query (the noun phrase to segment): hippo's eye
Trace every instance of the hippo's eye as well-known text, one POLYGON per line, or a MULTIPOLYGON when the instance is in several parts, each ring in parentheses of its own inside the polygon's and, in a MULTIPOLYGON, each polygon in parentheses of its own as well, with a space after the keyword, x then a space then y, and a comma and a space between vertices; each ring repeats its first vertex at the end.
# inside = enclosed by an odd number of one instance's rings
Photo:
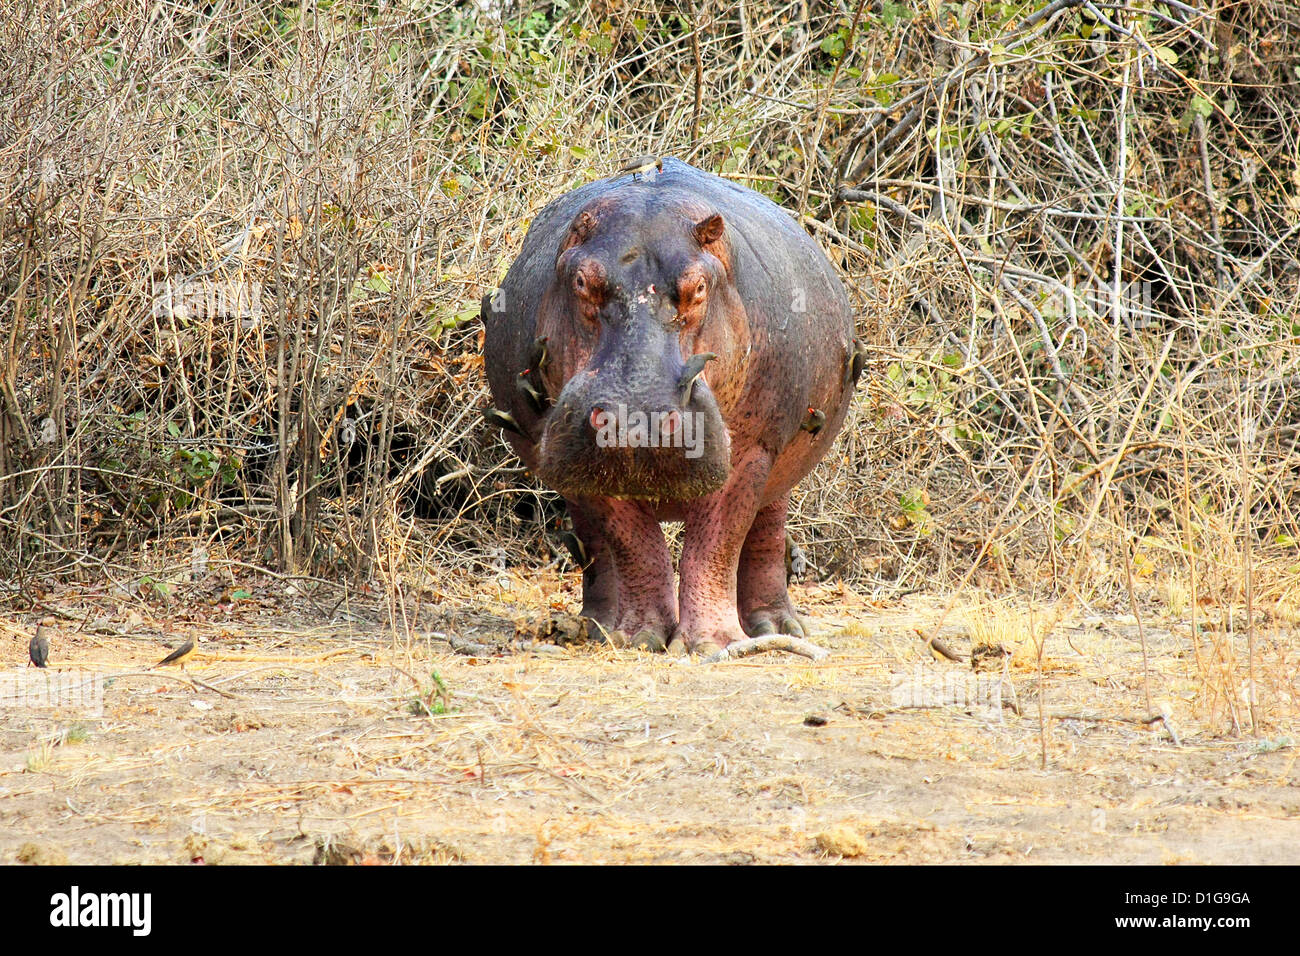
POLYGON ((592 274, 584 269, 573 276, 572 287, 577 297, 588 304, 598 304, 603 295, 604 284, 603 277, 590 275, 592 274))
POLYGON ((687 277, 679 284, 679 308, 683 309, 692 308, 701 304, 705 300, 707 293, 707 282, 705 277, 699 276, 692 280, 687 277))

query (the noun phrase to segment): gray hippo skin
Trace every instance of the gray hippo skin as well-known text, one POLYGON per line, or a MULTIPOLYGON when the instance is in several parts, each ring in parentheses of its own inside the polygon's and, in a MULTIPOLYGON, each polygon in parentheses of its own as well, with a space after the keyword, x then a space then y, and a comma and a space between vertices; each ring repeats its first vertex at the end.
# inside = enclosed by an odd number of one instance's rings
POLYGON ((486 369, 496 408, 487 412, 528 468, 566 498, 584 567, 582 611, 626 643, 658 650, 710 653, 748 635, 805 633, 786 590, 785 527, 790 491, 828 450, 843 422, 863 356, 854 346, 851 309, 845 291, 824 254, 785 211, 754 192, 670 158, 657 170, 590 183, 549 203, 534 220, 501 288, 483 299, 486 369), (660 523, 683 521, 679 590, 660 523))

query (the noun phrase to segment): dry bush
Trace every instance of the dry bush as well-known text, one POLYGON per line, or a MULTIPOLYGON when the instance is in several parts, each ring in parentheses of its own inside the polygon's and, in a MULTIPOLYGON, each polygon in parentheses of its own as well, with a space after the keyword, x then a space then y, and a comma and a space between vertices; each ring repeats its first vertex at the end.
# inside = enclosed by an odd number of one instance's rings
POLYGON ((37 575, 103 574, 165 590, 216 562, 392 582, 548 560, 561 510, 483 428, 477 299, 500 279, 534 212, 556 193, 612 172, 630 153, 670 153, 763 191, 799 215, 842 269, 874 360, 842 439, 798 495, 795 523, 819 574, 887 592, 960 581, 1103 602, 1177 594, 1180 608, 1231 605, 1298 604, 1297 409, 1300 279, 1300 14, 1285 0, 1188 4, 1180 0, 705 4, 684 16, 672 4, 262 3, 234 0, 204 9, 121 0, 26 0, 0 13, 0 327, 0 563, 21 590, 37 575))

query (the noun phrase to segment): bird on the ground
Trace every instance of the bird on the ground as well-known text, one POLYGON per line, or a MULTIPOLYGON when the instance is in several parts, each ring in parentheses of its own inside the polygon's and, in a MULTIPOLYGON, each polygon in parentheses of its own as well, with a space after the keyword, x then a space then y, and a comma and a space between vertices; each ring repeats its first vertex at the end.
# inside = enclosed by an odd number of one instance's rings
POLYGON ((197 638, 192 637, 170 654, 153 666, 151 670, 168 665, 175 664, 179 665, 184 673, 186 661, 193 655, 197 645, 197 638))
POLYGON ((46 668, 49 654, 48 641, 44 633, 46 628, 42 625, 38 625, 36 632, 29 644, 29 652, 30 664, 40 668, 46 668))
POLYGON ((1005 659, 1010 657, 1010 653, 1002 644, 979 643, 972 648, 970 662, 973 669, 980 672, 1001 668, 1005 659))
POLYGON ((946 661, 961 662, 965 660, 936 636, 929 636, 919 628, 912 628, 925 645, 928 652, 936 661, 946 661))

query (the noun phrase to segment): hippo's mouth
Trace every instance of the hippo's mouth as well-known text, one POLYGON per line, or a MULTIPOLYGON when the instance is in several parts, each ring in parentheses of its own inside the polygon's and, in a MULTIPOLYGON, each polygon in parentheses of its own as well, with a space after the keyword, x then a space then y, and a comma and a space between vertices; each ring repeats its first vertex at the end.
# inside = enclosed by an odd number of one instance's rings
POLYGON ((539 450, 538 476, 545 482, 565 495, 594 495, 624 499, 673 500, 700 497, 722 488, 730 472, 730 442, 728 432, 716 410, 647 410, 610 403, 609 407, 597 406, 580 419, 572 409, 558 406, 545 426, 539 450))

